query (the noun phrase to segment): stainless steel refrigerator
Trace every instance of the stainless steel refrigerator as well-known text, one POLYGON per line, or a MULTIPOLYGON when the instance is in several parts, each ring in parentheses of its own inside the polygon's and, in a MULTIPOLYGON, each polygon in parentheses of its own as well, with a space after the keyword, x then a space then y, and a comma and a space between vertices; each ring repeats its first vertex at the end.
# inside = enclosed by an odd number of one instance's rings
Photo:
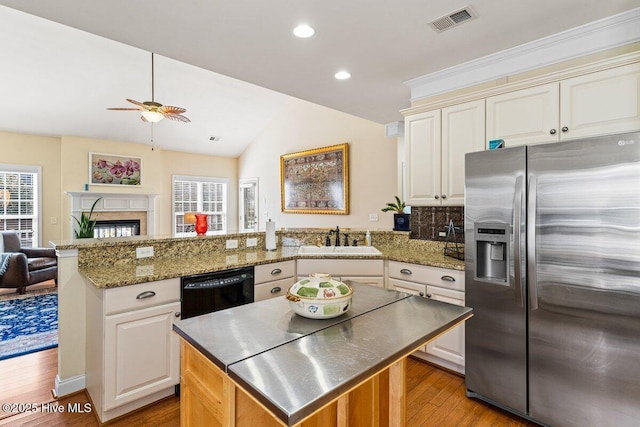
POLYGON ((474 317, 466 322, 466 385, 468 397, 476 397, 545 425, 556 426, 638 426, 640 422, 640 132, 542 145, 500 149, 466 154, 465 233, 466 304, 474 309, 474 317))

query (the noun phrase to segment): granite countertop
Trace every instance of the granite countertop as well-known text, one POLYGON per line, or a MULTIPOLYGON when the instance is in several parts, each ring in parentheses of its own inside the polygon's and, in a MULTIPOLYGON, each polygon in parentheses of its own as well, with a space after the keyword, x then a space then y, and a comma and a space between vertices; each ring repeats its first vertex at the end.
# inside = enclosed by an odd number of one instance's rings
MULTIPOLYGON (((91 265, 80 267, 79 271, 95 286, 99 288, 110 288, 211 272, 251 265, 257 265, 303 258, 297 255, 298 247, 280 247, 276 250, 268 251, 259 249, 251 250, 227 251, 197 255, 181 256, 166 258, 143 258, 134 262, 111 265, 95 266, 91 265)), ((382 259, 464 271, 464 262, 453 258, 444 256, 441 251, 433 252, 427 251, 415 252, 402 248, 390 249, 382 247, 376 247, 382 252, 382 256, 363 256, 351 257, 347 259, 382 259)), ((312 258, 320 258, 331 259, 331 256, 316 256, 312 258)))
POLYGON ((332 319, 306 321, 293 313, 284 299, 276 298, 176 322, 173 329, 199 350, 213 363, 225 370, 231 378, 287 425, 294 425, 325 405, 390 364, 404 357, 442 332, 469 318, 472 313, 470 308, 443 303, 394 291, 362 285, 354 291, 354 312, 332 319), (227 348, 228 340, 221 331, 235 330, 236 325, 253 324, 252 328, 243 328, 243 343, 251 343, 249 347, 227 348), (269 314, 262 317, 258 328, 252 319, 262 312, 269 314), (359 293, 363 295, 360 308, 356 306, 359 293))

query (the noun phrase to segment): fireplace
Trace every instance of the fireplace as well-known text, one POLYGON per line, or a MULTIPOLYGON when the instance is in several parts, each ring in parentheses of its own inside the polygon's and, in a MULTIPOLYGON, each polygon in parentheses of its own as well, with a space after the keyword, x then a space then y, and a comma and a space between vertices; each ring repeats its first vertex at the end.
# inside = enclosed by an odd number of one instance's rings
MULTIPOLYGON (((101 193, 95 192, 67 192, 71 200, 71 213, 73 217, 79 218, 82 212, 88 213, 96 200, 100 198, 94 209, 93 219, 98 222, 94 234, 97 238, 110 237, 126 237, 132 235, 155 235, 155 210, 154 203, 156 194, 101 193)), ((75 221, 71 218, 71 239, 74 234, 75 221)))
POLYGON ((140 235, 140 220, 97 220, 94 229, 94 238, 119 237, 127 237, 140 235))

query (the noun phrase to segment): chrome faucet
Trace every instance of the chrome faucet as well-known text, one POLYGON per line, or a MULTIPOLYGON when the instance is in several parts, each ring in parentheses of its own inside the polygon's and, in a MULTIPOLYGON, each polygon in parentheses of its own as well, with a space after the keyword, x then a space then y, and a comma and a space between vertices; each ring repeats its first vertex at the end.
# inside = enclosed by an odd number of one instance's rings
POLYGON ((336 247, 340 246, 340 233, 339 226, 337 226, 336 229, 333 229, 329 231, 329 233, 330 235, 335 233, 335 245, 336 247))

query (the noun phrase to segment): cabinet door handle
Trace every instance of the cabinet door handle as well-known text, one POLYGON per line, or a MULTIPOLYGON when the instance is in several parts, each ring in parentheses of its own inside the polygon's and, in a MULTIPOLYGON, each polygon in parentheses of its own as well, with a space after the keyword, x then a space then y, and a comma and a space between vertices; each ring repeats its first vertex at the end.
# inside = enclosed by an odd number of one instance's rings
POLYGON ((275 287, 270 290, 271 295, 272 294, 275 294, 281 292, 281 287, 275 287))
POLYGON ((438 197, 440 196, 436 195, 434 197, 436 200, 440 198, 438 197))
POLYGON ((447 198, 446 194, 443 194, 442 197, 442 199, 446 199, 447 198))
POLYGON ((156 293, 152 291, 144 291, 136 296, 136 299, 140 300, 152 297, 156 295, 156 293))
POLYGON ((427 293, 426 296, 427 298, 431 298, 433 296, 431 294, 427 293))
POLYGON ((181 312, 174 312, 174 316, 177 318, 179 318, 181 316, 181 312))
POLYGON ((425 296, 424 292, 419 292, 419 296, 424 297, 425 296))
POLYGON ((408 269, 404 268, 400 270, 401 275, 402 274, 406 274, 411 275, 412 273, 412 271, 408 269))
POLYGON ((569 128, 565 126, 561 128, 562 132, 564 133, 568 132, 569 128))
POLYGON ((280 268, 276 268, 271 271, 271 275, 274 275, 282 273, 282 270, 280 268))
POLYGON ((455 282, 455 278, 449 275, 445 275, 440 278, 444 281, 455 282))
POLYGON ((552 135, 556 134, 557 130, 556 132, 556 129, 551 129, 549 133, 552 135))

